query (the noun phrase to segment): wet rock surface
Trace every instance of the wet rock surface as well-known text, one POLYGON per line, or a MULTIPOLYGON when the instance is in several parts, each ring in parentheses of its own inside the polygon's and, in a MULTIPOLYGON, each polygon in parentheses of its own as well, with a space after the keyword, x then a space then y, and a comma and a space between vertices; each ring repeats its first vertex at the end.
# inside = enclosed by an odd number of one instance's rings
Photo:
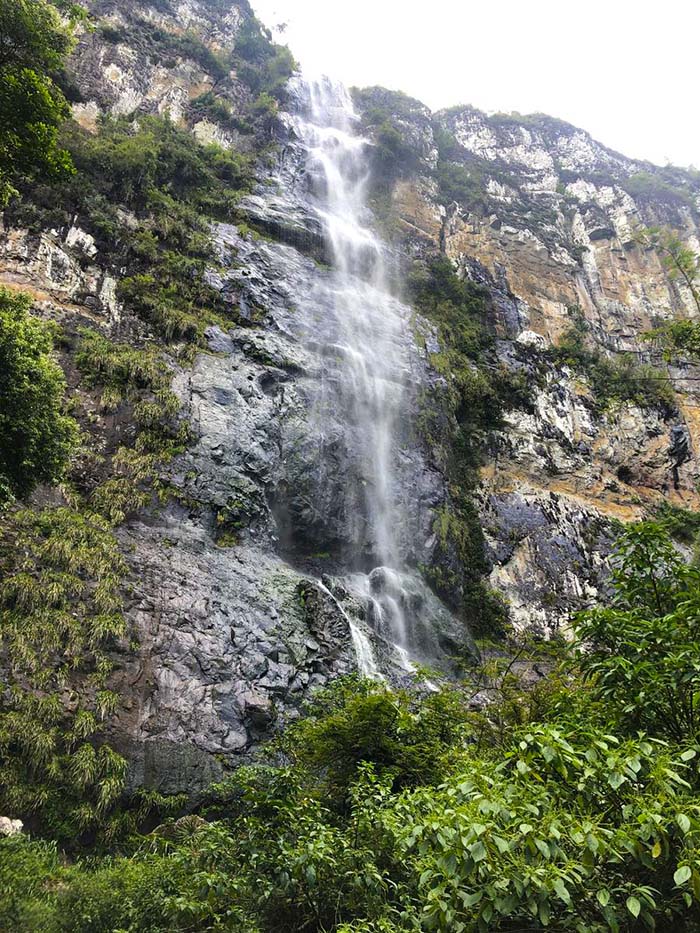
POLYGON ((446 497, 445 484, 413 426, 420 414, 419 395, 435 378, 409 324, 410 309, 358 279, 351 287, 365 290, 367 301, 382 301, 401 326, 386 331, 382 374, 389 400, 401 396, 401 418, 391 436, 388 498, 394 503, 390 533, 405 570, 371 569, 377 562, 371 438, 365 419, 374 413, 353 407, 348 398, 348 354, 355 352, 336 322, 338 294, 345 295, 349 282, 337 268, 320 263, 306 240, 298 244, 288 230, 319 228, 313 192, 305 173, 306 152, 291 133, 274 178, 242 205, 259 228, 271 229, 280 215, 286 218, 287 232, 279 242, 241 234, 235 226, 220 224, 215 232, 219 266, 208 279, 232 305, 247 311, 248 324, 228 332, 212 327, 207 334, 211 353, 198 356, 191 369, 180 371, 173 384, 194 439, 168 472, 176 503, 123 530, 123 542, 135 570, 130 614, 140 645, 137 661, 125 653, 115 678, 117 687, 131 699, 115 729, 134 764, 133 780, 151 782, 159 775, 164 789, 201 787, 293 715, 311 691, 358 667, 357 638, 367 644, 376 676, 407 679, 418 662, 450 671, 474 650, 469 633, 410 568, 430 564, 435 549, 434 514, 446 497))
MULTIPOLYGON (((366 432, 343 404, 342 382, 347 350, 329 325, 337 274, 316 207, 324 179, 309 167, 292 115, 282 115, 272 165, 260 166, 260 186, 239 205, 256 235, 218 224, 209 279, 235 312, 240 327, 208 331, 209 352, 198 356, 191 369, 176 371, 174 388, 192 428, 193 444, 165 472, 173 498, 119 530, 131 567, 127 609, 134 642, 120 646, 113 685, 125 700, 110 737, 132 762, 130 781, 171 792, 200 790, 296 713, 309 692, 358 667, 359 653, 394 680, 408 679, 416 661, 450 672, 474 648, 465 626, 448 613, 414 570, 435 560, 434 514, 446 500, 445 482, 416 432, 422 402, 437 382, 428 354, 438 349, 433 330, 396 303, 386 307, 407 322, 392 334, 386 362, 387 384, 402 392, 402 415, 392 439, 391 499, 398 504, 391 531, 404 565, 399 572, 380 561, 367 517, 374 490, 367 486, 366 432), (401 625, 415 650, 410 659, 396 647, 401 625)), ((479 501, 492 567, 489 583, 507 599, 514 626, 547 637, 566 628, 569 613, 606 593, 606 559, 617 521, 638 518, 661 500, 698 507, 700 426, 699 372, 673 362, 664 370, 678 391, 676 412, 631 403, 601 411, 581 377, 564 366, 541 368, 543 354, 571 324, 573 308, 604 353, 625 352, 642 361, 657 361, 639 335, 657 321, 694 313, 688 290, 668 277, 657 255, 636 245, 633 231, 638 224, 670 224, 695 248, 700 248, 697 193, 688 177, 686 197, 664 200, 665 172, 608 151, 579 130, 548 119, 495 119, 468 107, 432 116, 420 103, 375 88, 357 99, 367 108, 390 110, 414 159, 392 187, 391 211, 401 234, 392 249, 400 261, 442 248, 462 274, 484 286, 491 296, 499 356, 526 373, 533 386, 533 409, 509 414, 505 428, 492 438, 479 501), (436 126, 451 132, 457 143, 455 161, 480 172, 479 205, 442 202, 436 177, 436 126)), ((106 1, 91 5, 112 32, 85 31, 73 61, 82 98, 72 108, 79 123, 91 133, 102 114, 159 113, 181 123, 189 101, 213 88, 216 78, 200 64, 178 53, 165 65, 151 29, 200 30, 214 49, 229 49, 249 10, 244 2, 222 7, 192 0, 165 7, 106 1)), ((2 230, 0 264, 3 282, 30 290, 41 313, 117 329, 127 312, 117 300, 115 272, 104 269, 90 234, 71 226, 31 236, 26 230, 2 230)), ((217 87, 236 113, 250 101, 250 94, 232 72, 217 87)), ((237 131, 202 120, 192 128, 202 142, 238 143, 237 131)), ((289 108, 305 106, 292 90, 289 108)))

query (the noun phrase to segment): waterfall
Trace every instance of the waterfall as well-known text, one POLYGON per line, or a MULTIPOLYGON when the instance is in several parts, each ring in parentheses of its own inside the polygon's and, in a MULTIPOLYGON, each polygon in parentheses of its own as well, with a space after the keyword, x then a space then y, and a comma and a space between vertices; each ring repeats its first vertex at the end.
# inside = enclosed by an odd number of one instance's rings
POLYGON ((384 680, 378 667, 370 639, 357 623, 351 619, 339 601, 331 591, 322 581, 318 580, 315 585, 326 594, 336 607, 347 623, 350 632, 357 663, 358 670, 361 675, 376 680, 384 680))
MULTIPOLYGON (((341 405, 358 462, 359 488, 347 489, 348 510, 355 510, 355 539, 357 552, 369 565, 367 599, 374 630, 395 648, 395 664, 406 671, 413 670, 410 658, 413 648, 405 614, 406 594, 402 586, 404 559, 397 529, 405 525, 395 472, 400 449, 399 428, 410 365, 405 352, 408 309, 391 293, 384 246, 369 226, 372 219, 367 203, 370 142, 358 133, 358 120, 346 88, 326 78, 315 81, 297 80, 298 111, 293 118, 293 128, 306 150, 306 167, 316 211, 327 241, 333 272, 320 286, 326 293, 316 304, 325 310, 324 319, 315 324, 338 363, 331 378, 326 378, 314 413, 322 436, 326 405, 341 405)), ((352 635, 360 669, 374 665, 367 637, 354 625, 352 635)))

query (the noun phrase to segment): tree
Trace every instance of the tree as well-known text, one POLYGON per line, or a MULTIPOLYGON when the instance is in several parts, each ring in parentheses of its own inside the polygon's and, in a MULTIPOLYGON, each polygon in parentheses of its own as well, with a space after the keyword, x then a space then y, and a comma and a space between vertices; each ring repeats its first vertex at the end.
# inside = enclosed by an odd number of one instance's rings
POLYGON ((700 284, 698 280, 700 273, 700 256, 692 249, 687 246, 676 232, 667 228, 654 227, 642 230, 637 236, 637 241, 644 247, 654 249, 660 256, 663 264, 671 279, 681 281, 688 289, 695 304, 700 312, 700 284))
POLYGON ((602 606, 581 614, 575 624, 581 647, 579 664, 595 695, 624 730, 633 733, 640 729, 677 742, 697 741, 700 729, 700 569, 685 564, 662 525, 651 522, 642 522, 630 526, 621 536, 616 547, 613 576, 614 596, 610 606, 602 606))
POLYGON ((0 208, 4 207, 16 192, 15 182, 40 174, 54 176, 71 170, 72 164, 68 153, 59 146, 57 130, 68 114, 68 103, 52 77, 61 69, 71 45, 70 29, 63 26, 55 8, 42 0, 0 0, 0 208))
MULTIPOLYGON (((689 293, 699 313, 700 311, 700 256, 683 242, 679 234, 668 228, 655 227, 642 229, 637 232, 635 239, 644 248, 656 251, 671 280, 681 282, 689 293)), ((664 348, 667 357, 679 352, 685 353, 692 357, 700 358, 700 325, 697 321, 679 320, 664 325, 645 334, 646 339, 659 341, 664 348)))
POLYGON ((0 287, 0 504, 16 497, 24 497, 39 483, 54 483, 60 479, 69 456, 76 443, 78 431, 76 422, 63 411, 65 380, 62 370, 52 356, 54 327, 28 314, 32 299, 26 293, 15 293, 0 287))

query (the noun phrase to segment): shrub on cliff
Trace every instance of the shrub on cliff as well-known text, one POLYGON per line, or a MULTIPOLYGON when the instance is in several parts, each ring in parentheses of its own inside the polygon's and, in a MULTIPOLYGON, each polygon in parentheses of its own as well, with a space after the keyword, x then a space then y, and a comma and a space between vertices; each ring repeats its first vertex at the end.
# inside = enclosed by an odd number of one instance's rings
POLYGON ((52 354, 55 328, 30 315, 31 299, 29 295, 0 288, 0 505, 13 497, 23 498, 39 483, 54 483, 59 480, 77 439, 77 424, 64 411, 65 378, 61 369, 52 354))
POLYGON ((63 25, 55 8, 43 0, 0 0, 0 208, 4 207, 16 191, 15 185, 20 179, 61 174, 71 170, 70 157, 58 142, 58 128, 69 112, 65 97, 53 79, 60 70, 71 45, 70 31, 63 25))
POLYGON ((590 384, 594 403, 601 411, 616 403, 631 403, 644 408, 655 408, 666 414, 671 414, 676 411, 676 398, 672 382, 666 373, 656 367, 627 358, 608 358, 588 339, 584 322, 577 322, 562 335, 557 345, 549 351, 548 356, 553 363, 567 365, 585 377, 590 384))
POLYGON ((297 66, 288 47, 277 45, 271 41, 271 33, 254 17, 247 17, 236 38, 232 61, 238 75, 255 94, 267 93, 278 100, 282 99, 286 82, 297 66))
POLYGON ((630 526, 619 539, 613 561, 614 598, 608 604, 584 613, 576 624, 583 649, 578 663, 597 697, 612 713, 615 727, 631 734, 641 730, 677 743, 698 742, 700 736, 700 569, 686 565, 663 526, 650 522, 630 526))

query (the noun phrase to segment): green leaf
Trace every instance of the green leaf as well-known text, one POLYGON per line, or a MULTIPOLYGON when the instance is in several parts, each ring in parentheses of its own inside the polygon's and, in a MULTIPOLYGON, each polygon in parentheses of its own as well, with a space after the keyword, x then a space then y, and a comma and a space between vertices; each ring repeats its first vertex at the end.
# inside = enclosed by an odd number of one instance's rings
POLYGON ((550 849, 548 844, 544 841, 540 839, 536 839, 535 844, 539 852, 546 858, 550 858, 550 849))
POLYGON ((689 817, 685 814, 681 813, 676 816, 676 820, 677 824, 682 831, 686 834, 690 829, 691 823, 689 817))
POLYGON ((610 901, 610 893, 607 889, 603 888, 598 891, 596 895, 598 902, 602 907, 606 907, 610 901))
POLYGON ((640 901, 634 896, 627 897, 626 905, 629 912, 636 918, 640 915, 641 906, 640 901))
POLYGON ((694 895, 697 901, 700 901, 700 874, 695 870, 692 874, 692 878, 691 885, 694 895))
POLYGON ((460 893, 460 898, 466 908, 474 906, 480 902, 483 896, 483 891, 479 891, 470 894, 464 893, 460 893))
POLYGON ((685 884, 690 878, 693 873, 689 865, 682 865, 674 872, 674 883, 678 886, 685 884))
POLYGON ((478 862, 486 858, 487 852, 483 842, 479 841, 469 847, 469 851, 474 862, 478 862))
POLYGON ((561 878, 556 878, 553 884, 554 891, 565 904, 569 905, 571 901, 569 892, 564 882, 561 878))

